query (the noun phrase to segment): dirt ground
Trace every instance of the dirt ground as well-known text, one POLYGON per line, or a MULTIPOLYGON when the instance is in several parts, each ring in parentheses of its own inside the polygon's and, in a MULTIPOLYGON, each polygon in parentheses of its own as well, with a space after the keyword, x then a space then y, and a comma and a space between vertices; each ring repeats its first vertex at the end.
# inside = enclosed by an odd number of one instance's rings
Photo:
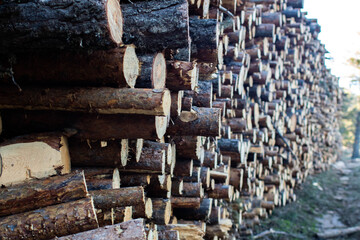
MULTIPOLYGON (((284 232, 287 234, 269 234, 259 239, 319 239, 316 234, 330 229, 360 226, 360 159, 352 161, 349 157, 349 152, 344 152, 344 158, 333 165, 329 171, 311 176, 302 184, 296 192, 298 200, 274 211, 270 218, 261 221, 261 225, 254 228, 254 236, 265 231, 271 229, 284 232)), ((357 233, 343 237, 331 238, 338 240, 343 239, 352 240, 360 240, 360 233, 357 233)))

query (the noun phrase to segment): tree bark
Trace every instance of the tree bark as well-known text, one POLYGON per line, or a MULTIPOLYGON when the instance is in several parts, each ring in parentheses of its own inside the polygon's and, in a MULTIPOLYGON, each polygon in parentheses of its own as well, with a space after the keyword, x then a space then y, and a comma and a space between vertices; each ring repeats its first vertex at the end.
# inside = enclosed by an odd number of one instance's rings
POLYGON ((85 240, 83 239, 92 240, 104 239, 121 240, 147 240, 145 229, 145 223, 144 219, 136 219, 114 225, 111 226, 107 226, 84 232, 72 235, 61 237, 57 240, 85 240))
POLYGON ((116 47, 120 44, 122 44, 123 22, 120 6, 118 1, 110 0, 106 1, 102 0, 82 1, 75 2, 67 1, 46 2, 33 0, 20 3, 12 0, 3 1, 0 11, 0 15, 4 16, 0 22, 1 49, 6 50, 32 49, 45 48, 59 48, 57 49, 72 48, 76 49, 83 48, 91 49, 98 48, 102 49, 116 47))
POLYGON ((136 138, 153 139, 159 139, 165 134, 167 123, 167 118, 160 116, 133 115, 129 114, 124 115, 120 114, 108 115, 103 115, 79 113, 75 113, 56 111, 28 111, 4 110, 2 116, 4 130, 3 134, 10 136, 35 132, 40 132, 70 128, 78 130, 74 137, 83 139, 100 140, 123 139, 132 139, 136 138))
POLYGON ((79 200, 51 206, 28 212, 18 214, 6 217, 0 219, 0 239, 28 239, 39 240, 43 239, 45 240, 77 233, 97 228, 98 224, 92 198, 87 198, 79 200))
POLYGON ((167 90, 139 89, 123 88, 119 89, 115 88, 75 88, 71 89, 59 88, 46 89, 38 88, 25 88, 20 91, 14 87, 2 87, 0 90, 0 108, 5 109, 49 110, 53 110, 77 112, 86 112, 104 114, 137 114, 161 116, 168 116, 170 112, 171 101, 170 92, 167 90))
POLYGON ((206 107, 210 108, 212 106, 213 90, 213 86, 211 81, 199 81, 196 89, 192 91, 184 91, 184 96, 193 98, 193 106, 202 107, 206 107))
MULTIPOLYGON (((122 48, 117 48, 109 50, 81 51, 35 51, 23 53, 17 53, 14 60, 3 59, 1 64, 12 68, 14 80, 21 86, 44 86, 48 87, 55 86, 63 86, 98 87, 102 86, 115 87, 134 87, 140 70, 139 61, 135 52, 135 47, 130 45, 122 48)), ((11 78, 2 78, 0 82, 13 85, 11 78)))
POLYGON ((0 188, 0 217, 24 212, 48 206, 80 199, 87 197, 87 190, 85 182, 84 173, 82 172, 77 172, 62 176, 57 176, 49 178, 36 180, 32 180, 5 188, 0 188))
POLYGON ((171 204, 173 209, 176 208, 185 208, 196 209, 200 207, 201 199, 202 198, 192 197, 180 197, 172 196, 171 199, 171 204))
POLYGON ((201 200, 200 208, 178 208, 174 209, 174 215, 178 217, 179 218, 187 220, 199 220, 206 221, 209 217, 211 213, 213 199, 207 198, 205 198, 201 200))
POLYGON ((123 42, 126 44, 134 44, 140 52, 154 52, 161 51, 168 48, 171 49, 186 48, 189 43, 189 30, 188 26, 189 22, 188 9, 188 4, 186 0, 174 0, 168 1, 163 0, 159 1, 150 1, 138 2, 131 4, 122 4, 122 11, 124 18, 124 27, 123 42))
POLYGON ((70 173, 70 159, 67 141, 67 137, 60 133, 45 133, 41 134, 34 134, 25 136, 21 136, 2 143, 0 146, 0 163, 1 167, 0 176, 0 185, 4 185, 6 186, 32 178, 44 178, 53 175, 70 173))
POLYGON ((153 207, 153 211, 152 220, 153 221, 157 224, 166 225, 169 223, 172 212, 171 207, 171 200, 169 199, 156 198, 152 198, 153 207))

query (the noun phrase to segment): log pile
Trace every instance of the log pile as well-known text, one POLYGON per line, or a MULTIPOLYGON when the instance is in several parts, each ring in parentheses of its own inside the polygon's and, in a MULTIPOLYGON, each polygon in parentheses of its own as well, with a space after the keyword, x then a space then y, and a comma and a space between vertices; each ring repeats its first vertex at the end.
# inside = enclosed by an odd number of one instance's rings
POLYGON ((0 19, 1 50, 5 53, 0 60, 0 134, 0 239, 100 239, 237 239, 251 235, 251 228, 278 207, 296 200, 294 190, 309 174, 324 170, 336 160, 339 145, 338 122, 338 106, 342 99, 337 80, 325 66, 326 48, 317 38, 321 29, 316 19, 308 19, 303 11, 303 0, 179 0, 123 1, 79 1, 73 4, 62 1, 41 2, 32 0, 25 3, 6 0, 0 5, 0 13, 10 17, 0 19))

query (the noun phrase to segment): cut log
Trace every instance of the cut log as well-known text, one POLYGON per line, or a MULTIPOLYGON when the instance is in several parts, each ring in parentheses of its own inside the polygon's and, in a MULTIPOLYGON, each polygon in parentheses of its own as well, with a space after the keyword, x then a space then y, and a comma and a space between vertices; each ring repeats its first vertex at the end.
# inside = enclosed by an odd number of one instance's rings
POLYGON ((209 62, 218 63, 218 54, 219 37, 220 31, 218 23, 215 19, 201 19, 191 18, 189 22, 190 30, 190 34, 192 42, 192 57, 197 59, 203 62, 209 62))
POLYGON ((3 134, 14 135, 25 134, 31 132, 41 132, 66 128, 73 128, 79 131, 73 136, 83 139, 99 140, 122 139, 132 139, 136 138, 153 139, 161 138, 165 134, 167 123, 167 118, 162 116, 130 115, 120 115, 122 114, 105 115, 73 113, 56 111, 28 111, 4 110, 2 116, 4 130, 3 134))
POLYGON ((204 231, 203 232, 201 228, 196 225, 192 224, 171 224, 167 225, 158 226, 159 231, 166 230, 175 230, 179 232, 180 240, 202 240, 205 234, 204 231))
POLYGON ((140 52, 154 52, 161 51, 165 49, 171 49, 186 48, 189 44, 189 27, 188 4, 186 0, 162 0, 160 1, 149 1, 137 2, 130 4, 122 4, 122 11, 124 19, 124 27, 123 42, 126 44, 134 44, 140 52))
POLYGON ((164 230, 162 231, 158 231, 158 239, 161 240, 180 240, 179 232, 175 230, 164 230))
POLYGON ((151 147, 143 147, 142 152, 140 158, 141 159, 137 162, 133 160, 128 162, 128 164, 124 167, 126 168, 121 168, 118 170, 122 171, 127 172, 148 173, 163 174, 165 173, 166 158, 166 154, 165 150, 159 149, 154 149, 151 147))
POLYGON ((173 196, 172 198, 171 196, 171 204, 173 209, 176 208, 186 208, 195 209, 200 207, 201 200, 200 198, 192 197, 177 197, 173 196))
POLYGON ((175 136, 177 135, 190 136, 213 136, 215 137, 220 135, 220 129, 221 121, 220 123, 221 109, 203 108, 195 108, 195 120, 189 120, 181 116, 176 119, 173 124, 168 127, 167 134, 175 136))
POLYGON ((70 173, 70 159, 67 141, 67 137, 60 133, 44 133, 42 134, 36 134, 18 137, 8 141, 4 142, 0 145, 0 161, 1 165, 0 178, 0 185, 8 186, 15 183, 18 183, 27 179, 36 178, 43 178, 58 174, 63 174, 70 173))
POLYGON ((104 0, 84 1, 80 1, 73 4, 61 1, 51 2, 31 1, 19 3, 9 0, 2 3, 2 7, 0 11, 0 15, 7 16, 0 21, 1 50, 12 50, 42 48, 56 48, 60 49, 67 48, 84 48, 88 49, 101 48, 113 48, 122 43, 123 25, 123 20, 119 2, 114 0, 102 1, 104 0), (98 17, 94 20, 94 14, 98 17))
POLYGON ((125 207, 117 207, 112 209, 113 215, 113 220, 114 224, 115 224, 132 220, 132 206, 127 206, 125 207))
POLYGON ((171 203, 170 199, 154 198, 152 198, 153 207, 153 211, 152 220, 157 224, 166 225, 169 223, 171 215, 172 215, 171 204, 171 203))
POLYGON ((143 146, 144 140, 140 138, 136 139, 132 139, 128 141, 129 143, 129 159, 136 159, 134 160, 139 161, 141 154, 143 146))
POLYGON ((195 159, 200 159, 204 153, 202 152, 204 151, 202 147, 202 138, 199 136, 176 136, 172 138, 174 142, 176 145, 176 154, 178 158, 195 159))
POLYGON ((193 105, 199 107, 206 107, 210 108, 212 105, 213 86, 211 81, 199 81, 198 84, 197 88, 193 91, 184 91, 184 96, 193 98, 193 105))
POLYGON ((151 198, 146 198, 145 200, 145 204, 139 204, 135 206, 131 206, 133 207, 133 218, 144 218, 151 219, 153 212, 152 202, 151 198))
POLYGON ((43 239, 45 240, 77 233, 97 228, 98 224, 92 198, 87 198, 76 201, 50 206, 36 210, 5 217, 0 219, 0 239, 31 239, 36 240, 43 239))
POLYGON ((147 115, 168 116, 170 113, 171 99, 169 90, 138 89, 124 88, 120 89, 110 88, 85 88, 63 89, 58 88, 54 89, 28 88, 24 88, 20 93, 16 87, 2 87, 0 90, 0 109, 17 109, 40 110, 55 110, 81 112, 90 112, 104 114, 118 114, 122 113, 131 114, 142 114, 147 115))
MULTIPOLYGON (((134 87, 140 70, 139 61, 135 52, 135 47, 130 45, 122 48, 117 48, 105 51, 101 50, 93 51, 40 51, 25 53, 19 53, 15 55, 15 60, 2 60, 2 64, 11 67, 13 72, 13 77, 20 86, 32 85, 43 86, 64 86, 97 87, 101 86, 116 87, 134 87)), ((11 78, 2 78, 0 82, 13 85, 11 78)))
POLYGON ((80 199, 87 197, 87 190, 85 182, 84 173, 82 172, 77 172, 62 176, 57 176, 44 179, 34 180, 30 180, 23 183, 0 189, 0 217, 24 212, 48 206, 80 199))
POLYGON ((123 172, 121 176, 121 186, 124 187, 142 186, 144 187, 150 184, 151 176, 148 174, 131 173, 127 173, 123 172))
POLYGON ((209 217, 210 216, 212 207, 213 199, 205 198, 201 201, 200 208, 178 208, 174 209, 174 215, 178 217, 179 218, 187 220, 199 220, 206 221, 209 217))
POLYGON ((92 240, 104 239, 121 240, 147 240, 145 229, 145 224, 144 219, 136 219, 110 226, 107 226, 100 228, 80 233, 68 236, 57 238, 60 240, 85 240, 83 239, 92 240))
POLYGON ((124 139, 119 141, 117 140, 102 142, 97 141, 95 142, 87 141, 83 141, 76 139, 71 138, 69 141, 69 150, 72 161, 71 160, 72 166, 79 167, 93 167, 110 168, 114 168, 124 166, 127 164, 128 156, 128 140, 124 139))
POLYGON ((167 68, 166 87, 171 90, 177 91, 182 90, 195 90, 193 89, 197 86, 198 78, 198 73, 197 64, 196 62, 174 61, 168 61, 167 64, 167 68))
POLYGON ((163 53, 157 53, 155 54, 150 54, 140 55, 139 58, 141 68, 139 76, 136 82, 136 88, 149 88, 160 89, 165 88, 166 78, 166 62, 163 53))
POLYGON ((119 207, 132 206, 141 205, 145 205, 145 201, 144 188, 142 187, 127 187, 127 188, 99 190, 88 192, 94 198, 94 204, 97 209, 109 209, 119 207))

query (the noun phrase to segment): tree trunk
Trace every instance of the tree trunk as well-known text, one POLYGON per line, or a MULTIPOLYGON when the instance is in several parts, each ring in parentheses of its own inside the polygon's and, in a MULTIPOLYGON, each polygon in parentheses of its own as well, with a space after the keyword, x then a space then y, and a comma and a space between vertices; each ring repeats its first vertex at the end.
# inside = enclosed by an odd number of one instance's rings
POLYGON ((43 134, 36 134, 18 137, 8 141, 4 142, 0 145, 0 163, 1 167, 0 176, 0 185, 5 185, 5 186, 23 181, 32 178, 44 178, 53 175, 70 173, 70 159, 67 141, 67 138, 61 133, 45 133, 43 134))
POLYGON ((74 137, 84 139, 99 140, 122 139, 132 139, 136 138, 153 139, 159 139, 165 134, 167 123, 167 118, 160 116, 132 115, 128 114, 124 115, 119 114, 109 115, 88 114, 82 113, 75 113, 56 111, 28 111, 4 110, 2 116, 4 132, 2 133, 10 136, 33 132, 40 132, 70 128, 78 130, 74 137))
POLYGON ((358 158, 360 158, 360 111, 357 116, 356 123, 356 125, 355 138, 353 146, 353 152, 352 157, 353 159, 358 158))
POLYGON ((209 217, 211 213, 213 199, 206 198, 202 199, 202 200, 199 208, 178 208, 174 209, 174 215, 180 218, 187 220, 197 220, 206 221, 209 217))
MULTIPOLYGON (((35 51, 23 53, 19 53, 15 55, 15 60, 3 59, 1 64, 12 68, 14 79, 21 87, 28 85, 44 86, 48 87, 53 86, 64 86, 97 87, 101 86, 118 87, 134 87, 140 70, 139 61, 135 52, 135 47, 130 45, 122 48, 117 48, 109 50, 82 51, 35 51)), ((12 78, 3 78, 0 82, 13 85, 12 78)))
POLYGON ((122 43, 123 25, 123 20, 119 2, 114 0, 103 0, 79 1, 75 3, 68 1, 58 1, 52 2, 34 1, 18 2, 11 0, 3 1, 0 11, 0 15, 4 16, 0 22, 1 49, 6 50, 32 49, 43 48, 56 48, 60 49, 67 48, 85 48, 89 49, 100 48, 113 48, 122 43))
POLYGON ((75 88, 71 89, 59 88, 46 89, 38 88, 25 88, 20 91, 14 87, 2 87, 0 90, 0 109, 16 109, 39 110, 52 110, 78 112, 85 112, 105 114, 137 114, 161 116, 167 116, 170 114, 171 99, 169 90, 160 90, 156 91, 152 89, 110 88, 75 88))
POLYGON ((152 220, 157 224, 166 225, 169 223, 172 212, 171 207, 171 203, 170 199, 154 198, 152 199, 153 207, 153 211, 152 220))
POLYGON ((123 42, 126 44, 134 44, 140 52, 157 52, 168 48, 171 49, 175 49, 187 47, 189 43, 189 30, 188 26, 189 22, 188 9, 188 4, 186 0, 163 0, 159 1, 150 1, 136 2, 132 4, 122 4, 122 11, 124 18, 124 28, 123 42))
POLYGON ((136 219, 114 225, 111 226, 107 226, 84 232, 68 236, 58 238, 58 240, 85 240, 83 239, 92 240, 104 239, 119 240, 147 240, 145 229, 145 223, 144 219, 136 219))
POLYGON ((61 203, 72 201, 87 197, 87 191, 83 172, 76 172, 74 173, 62 176, 57 176, 49 178, 36 180, 32 180, 5 188, 0 188, 0 217, 19 213, 61 203))
POLYGON ((202 198, 192 197, 178 197, 172 196, 171 199, 171 204, 173 209, 176 208, 185 208, 196 209, 200 207, 201 199, 202 198))
POLYGON ((0 219, 0 239, 28 239, 39 240, 43 239, 45 240, 77 233, 97 228, 98 224, 92 198, 87 198, 75 201, 56 205, 32 211, 18 214, 6 217, 0 219))

